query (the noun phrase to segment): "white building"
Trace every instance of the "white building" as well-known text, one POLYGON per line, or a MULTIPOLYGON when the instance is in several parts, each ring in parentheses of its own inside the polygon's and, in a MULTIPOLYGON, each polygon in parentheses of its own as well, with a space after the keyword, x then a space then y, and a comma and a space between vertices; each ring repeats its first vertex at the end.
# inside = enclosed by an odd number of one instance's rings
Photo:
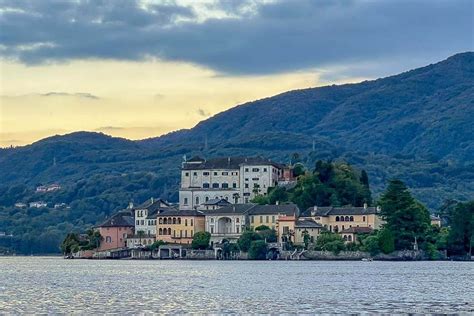
POLYGON ((182 163, 181 184, 179 195, 179 201, 180 209, 197 209, 203 204, 213 199, 224 199, 232 203, 247 203, 257 195, 266 195, 269 187, 276 187, 283 174, 283 166, 266 159, 260 158, 231 157, 223 158, 218 158, 206 160, 198 157, 195 157, 182 163))
POLYGON ((139 231, 143 231, 145 235, 156 237, 156 224, 157 214, 161 212, 170 208, 168 203, 160 199, 151 198, 140 205, 134 208, 135 220, 135 236, 139 231))
POLYGON ((256 204, 235 204, 216 209, 202 211, 205 215, 205 230, 211 234, 211 243, 222 243, 224 239, 235 243, 248 225, 248 213, 256 204))
POLYGON ((33 202, 30 202, 29 205, 30 208, 38 208, 47 207, 47 203, 42 201, 37 201, 33 202))

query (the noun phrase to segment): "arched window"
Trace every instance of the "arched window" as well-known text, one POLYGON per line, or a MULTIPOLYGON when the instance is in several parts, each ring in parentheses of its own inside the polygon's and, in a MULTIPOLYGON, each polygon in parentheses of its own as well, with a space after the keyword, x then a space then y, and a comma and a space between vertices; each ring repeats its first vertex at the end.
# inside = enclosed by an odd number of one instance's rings
POLYGON ((352 216, 350 216, 350 221, 354 221, 354 217, 352 216))
POLYGON ((168 224, 172 224, 172 219, 170 216, 168 219, 168 224))
POLYGON ((345 234, 343 237, 344 241, 347 241, 347 236, 345 234))
POLYGON ((344 221, 344 216, 341 216, 340 219, 340 221, 344 221))
POLYGON ((352 235, 348 235, 348 241, 352 241, 352 235))
POLYGON ((190 222, 190 226, 193 226, 193 219, 191 219, 190 222))
POLYGON ((214 218, 211 218, 210 221, 212 223, 214 223, 214 218))
POLYGON ((171 235, 171 228, 168 228, 168 235, 171 235))
POLYGON ((208 202, 209 201, 209 197, 207 195, 205 198, 205 202, 208 202))
POLYGON ((187 219, 185 219, 185 226, 189 225, 188 224, 187 219))
POLYGON ((342 226, 342 230, 346 229, 345 228, 343 224, 342 226))
POLYGON ((162 228, 159 228, 159 235, 162 235, 163 233, 162 228))
POLYGON ((349 219, 349 216, 345 216, 345 221, 349 221, 350 217, 349 219))
POLYGON ((337 217, 336 215, 335 221, 338 222, 340 220, 338 215, 337 217))
POLYGON ((110 236, 106 236, 106 243, 111 243, 112 242, 112 238, 110 236))
POLYGON ((179 218, 177 219, 179 226, 181 223, 181 218, 179 218))
POLYGON ((159 224, 163 224, 163 219, 161 218, 159 218, 159 224))

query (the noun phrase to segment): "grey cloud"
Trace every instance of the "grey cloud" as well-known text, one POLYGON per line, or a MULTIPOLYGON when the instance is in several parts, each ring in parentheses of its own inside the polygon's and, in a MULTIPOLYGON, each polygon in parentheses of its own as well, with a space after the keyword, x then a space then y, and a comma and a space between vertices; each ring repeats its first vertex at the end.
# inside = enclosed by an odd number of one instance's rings
POLYGON ((211 113, 201 108, 200 107, 197 111, 196 110, 197 114, 203 117, 208 117, 212 114, 211 113))
MULTIPOLYGON (((384 69, 386 63, 396 61, 395 69, 400 70, 416 61, 421 61, 416 66, 442 59, 457 52, 473 50, 473 2, 469 0, 334 1, 288 0, 264 4, 254 1, 244 3, 247 8, 250 4, 255 11, 251 15, 242 13, 239 18, 210 19, 200 22, 192 20, 196 13, 192 8, 171 3, 150 5, 144 9, 135 1, 4 1, 0 2, 1 6, 21 9, 3 12, 0 21, 0 44, 4 46, 0 53, 7 58, 16 58, 25 63, 32 64, 92 58, 131 60, 142 60, 156 58, 173 61, 186 61, 206 66, 225 74, 266 74, 337 65, 356 65, 371 62, 377 70, 384 69), (178 18, 188 18, 183 22, 177 23, 178 18)), ((238 16, 242 11, 241 2, 224 0, 219 3, 221 9, 238 16)))
POLYGON ((3 95, 0 97, 5 98, 22 98, 35 96, 46 97, 69 97, 84 98, 86 99, 97 100, 101 98, 97 96, 90 93, 86 93, 80 92, 76 93, 58 92, 48 92, 46 93, 35 93, 20 95, 3 95))

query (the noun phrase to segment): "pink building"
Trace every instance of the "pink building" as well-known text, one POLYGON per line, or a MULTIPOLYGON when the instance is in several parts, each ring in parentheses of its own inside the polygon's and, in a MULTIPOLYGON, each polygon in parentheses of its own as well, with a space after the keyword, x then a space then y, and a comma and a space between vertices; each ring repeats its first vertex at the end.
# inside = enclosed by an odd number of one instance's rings
POLYGON ((103 239, 100 244, 99 251, 109 250, 113 249, 122 248, 126 248, 126 241, 127 235, 133 235, 134 231, 134 219, 132 214, 130 210, 124 210, 126 211, 121 211, 111 217, 97 227, 103 239))

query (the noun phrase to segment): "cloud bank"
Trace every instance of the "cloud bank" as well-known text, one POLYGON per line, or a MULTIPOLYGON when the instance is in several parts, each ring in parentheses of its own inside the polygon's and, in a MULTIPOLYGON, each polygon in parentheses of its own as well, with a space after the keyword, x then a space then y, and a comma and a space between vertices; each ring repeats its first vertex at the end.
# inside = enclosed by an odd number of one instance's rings
POLYGON ((416 59, 435 61, 455 53, 474 49, 473 30, 474 13, 473 1, 469 0, 329 1, 298 0, 264 1, 217 1, 207 4, 204 11, 192 1, 185 5, 180 2, 105 1, 56 1, 52 0, 36 1, 2 0, 0 5, 0 54, 5 58, 10 58, 31 65, 82 59, 108 59, 141 61, 151 59, 194 63, 210 68, 220 73, 233 75, 264 74, 284 72, 342 64, 374 63, 382 65, 386 61, 416 59), (204 12, 215 12, 207 16, 204 12))

